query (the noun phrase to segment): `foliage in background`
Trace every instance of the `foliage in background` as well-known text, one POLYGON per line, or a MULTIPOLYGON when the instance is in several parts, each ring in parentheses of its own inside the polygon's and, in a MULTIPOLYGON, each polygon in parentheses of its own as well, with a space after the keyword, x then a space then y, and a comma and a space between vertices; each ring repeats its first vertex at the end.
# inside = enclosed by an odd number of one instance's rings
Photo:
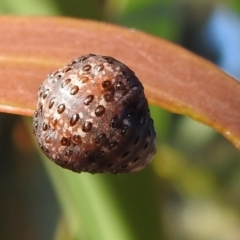
MULTIPOLYGON (((127 176, 92 176, 87 174, 77 175, 59 168, 47 161, 40 155, 45 167, 46 172, 38 160, 29 136, 22 122, 18 117, 1 114, 0 118, 1 152, 2 159, 1 178, 2 190, 1 205, 4 210, 0 218, 2 239, 52 239, 54 235, 59 239, 120 239, 197 239, 202 240, 215 238, 236 240, 240 238, 239 226, 240 220, 239 212, 240 208, 239 203, 240 198, 239 189, 240 180, 239 169, 239 152, 224 139, 209 128, 186 118, 177 116, 153 106, 151 108, 159 138, 159 151, 151 167, 139 173, 127 176), (50 178, 54 191, 46 179, 50 178), (57 198, 52 195, 53 191, 57 194, 57 198)), ((183 15, 185 4, 192 4, 194 9, 195 1, 149 1, 145 0, 137 1, 93 1, 85 0, 80 2, 74 1, 27 1, 1 0, 0 5, 0 12, 5 13, 17 14, 64 15, 110 21, 149 32, 166 38, 181 43, 189 32, 184 32, 186 26, 183 15)), ((232 6, 240 9, 238 1, 231 1, 232 6)))

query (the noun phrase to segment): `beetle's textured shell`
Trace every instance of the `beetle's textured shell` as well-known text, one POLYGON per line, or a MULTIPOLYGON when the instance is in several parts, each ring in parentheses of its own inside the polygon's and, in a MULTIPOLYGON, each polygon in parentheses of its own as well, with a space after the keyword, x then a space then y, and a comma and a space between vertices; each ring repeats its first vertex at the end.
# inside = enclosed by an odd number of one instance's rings
POLYGON ((76 59, 67 65, 55 72, 49 75, 40 87, 38 94, 37 108, 35 112, 33 123, 34 133, 43 152, 58 165, 72 170, 76 172, 83 172, 98 173, 102 172, 119 173, 133 172, 141 169, 147 165, 151 160, 156 151, 155 140, 156 142, 156 135, 154 130, 153 121, 150 116, 148 104, 143 91, 143 86, 133 72, 126 66, 112 57, 100 56, 90 54, 76 59))

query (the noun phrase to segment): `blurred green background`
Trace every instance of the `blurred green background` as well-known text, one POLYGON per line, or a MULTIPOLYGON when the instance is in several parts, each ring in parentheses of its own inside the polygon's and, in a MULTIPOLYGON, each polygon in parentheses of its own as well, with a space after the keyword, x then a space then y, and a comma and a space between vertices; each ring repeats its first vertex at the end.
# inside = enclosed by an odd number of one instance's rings
MULTIPOLYGON (((158 137, 158 152, 151 165, 141 172, 122 176, 78 174, 59 168, 41 155, 31 134, 31 119, 5 114, 0 114, 0 223, 0 239, 7 240, 23 239, 48 240, 54 239, 105 240, 156 240, 160 239, 173 240, 240 240, 240 153, 224 138, 209 128, 188 118, 170 113, 151 105, 151 112, 154 119, 158 137)), ((240 2, 236 0, 206 0, 200 1, 188 0, 46 0, 0 0, 0 14, 69 16, 109 22, 141 30, 164 38, 177 43, 213 61, 230 74, 239 79, 240 33, 240 2)))

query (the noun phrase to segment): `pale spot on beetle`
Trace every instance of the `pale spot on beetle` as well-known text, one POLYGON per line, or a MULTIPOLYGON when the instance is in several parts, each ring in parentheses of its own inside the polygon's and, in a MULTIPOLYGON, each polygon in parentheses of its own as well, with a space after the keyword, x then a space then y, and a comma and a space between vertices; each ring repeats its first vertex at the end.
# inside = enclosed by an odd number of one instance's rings
POLYGON ((84 142, 84 138, 86 135, 86 133, 81 130, 83 129, 78 129, 76 132, 76 134, 80 136, 84 142))
POLYGON ((95 111, 91 111, 90 115, 91 117, 95 117, 95 111))
POLYGON ((93 123, 93 118, 87 118, 86 121, 89 122, 93 123))
POLYGON ((124 125, 130 126, 131 125, 129 120, 128 119, 124 119, 123 122, 124 125))
POLYGON ((59 120, 59 124, 62 125, 64 123, 63 119, 60 118, 59 120))
POLYGON ((63 131, 70 131, 71 132, 72 131, 72 127, 67 123, 64 123, 63 126, 63 131))
POLYGON ((105 107, 107 106, 107 103, 104 98, 101 98, 99 102, 99 105, 101 105, 105 107))
POLYGON ((80 119, 83 119, 84 117, 82 112, 79 112, 79 115, 80 119))

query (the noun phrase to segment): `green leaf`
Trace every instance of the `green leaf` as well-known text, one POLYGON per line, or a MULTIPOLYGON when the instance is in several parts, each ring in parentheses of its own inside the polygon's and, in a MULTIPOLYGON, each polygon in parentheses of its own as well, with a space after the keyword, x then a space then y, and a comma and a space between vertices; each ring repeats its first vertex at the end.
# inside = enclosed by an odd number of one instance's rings
POLYGON ((159 220, 159 216, 153 176, 151 169, 148 168, 138 173, 121 175, 117 176, 102 174, 93 175, 86 173, 76 174, 58 167, 47 159, 40 153, 49 174, 53 183, 68 224, 71 233, 73 234, 72 239, 85 239, 100 240, 131 240, 160 239, 159 220))

